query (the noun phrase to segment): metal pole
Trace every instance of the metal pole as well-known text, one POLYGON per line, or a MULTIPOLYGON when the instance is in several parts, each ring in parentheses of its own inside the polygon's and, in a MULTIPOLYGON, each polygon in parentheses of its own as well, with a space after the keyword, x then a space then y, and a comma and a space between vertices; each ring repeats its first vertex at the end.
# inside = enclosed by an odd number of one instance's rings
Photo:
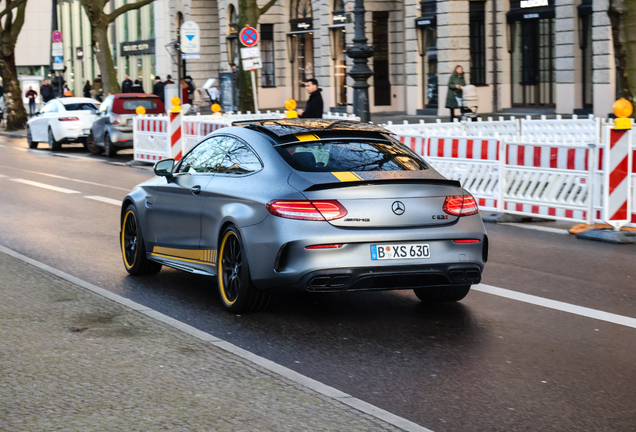
POLYGON ((368 67, 368 58, 373 56, 374 48, 368 45, 365 33, 365 17, 364 0, 355 0, 354 15, 355 33, 354 31, 353 45, 347 47, 346 51, 348 56, 353 59, 354 65, 348 73, 354 80, 353 88, 354 92, 353 108, 355 115, 359 116, 362 123, 368 123, 370 120, 370 113, 368 91, 369 85, 366 81, 373 75, 373 71, 368 67))
POLYGON ((257 92, 256 84, 255 71, 254 69, 251 69, 251 82, 253 91, 253 95, 254 103, 255 113, 258 113, 259 109, 258 107, 257 92))
POLYGON ((498 105, 499 101, 498 87, 497 54, 497 0, 492 0, 492 29, 493 59, 492 70, 493 68, 493 112, 498 112, 498 105))
MULTIPOLYGON (((176 50, 177 52, 177 61, 178 77, 177 86, 178 92, 177 97, 181 100, 182 96, 181 85, 181 68, 182 62, 181 53, 180 42, 181 20, 179 20, 179 26, 177 30, 176 50)), ((181 101, 181 105, 183 105, 184 101, 181 101)))

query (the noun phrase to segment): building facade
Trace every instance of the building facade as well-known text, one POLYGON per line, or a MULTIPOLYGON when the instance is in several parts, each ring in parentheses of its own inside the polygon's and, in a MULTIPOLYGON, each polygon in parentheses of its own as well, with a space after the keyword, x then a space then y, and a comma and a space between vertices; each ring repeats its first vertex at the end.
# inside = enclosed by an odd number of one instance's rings
MULTIPOLYGON (((366 35, 376 52, 368 62, 375 75, 369 80, 371 112, 402 111, 409 113, 449 115, 445 105, 449 78, 456 65, 463 65, 467 82, 478 87, 480 113, 510 109, 536 108, 563 114, 584 113, 607 116, 615 99, 616 72, 607 0, 383 0, 366 0, 366 35)), ((353 0, 281 0, 259 19, 263 68, 258 74, 260 108, 281 108, 287 98, 294 98, 301 104, 308 98, 300 84, 306 79, 316 78, 322 87, 325 106, 333 110, 351 110, 352 80, 344 74, 351 65, 343 47, 353 42, 353 0)), ((236 0, 169 0, 170 22, 193 20, 200 25, 202 32, 202 59, 189 61, 184 70, 193 76, 198 85, 231 69, 238 56, 236 0)))

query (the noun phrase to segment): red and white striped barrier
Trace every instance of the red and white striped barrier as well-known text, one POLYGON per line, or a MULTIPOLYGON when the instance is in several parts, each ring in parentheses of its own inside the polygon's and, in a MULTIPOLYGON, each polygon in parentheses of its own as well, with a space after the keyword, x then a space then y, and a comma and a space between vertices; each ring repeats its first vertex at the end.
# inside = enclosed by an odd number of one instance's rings
POLYGON ((605 183, 604 194, 604 221, 615 227, 619 228, 632 221, 632 180, 633 165, 632 138, 632 130, 616 130, 610 124, 606 128, 606 139, 605 164, 606 169, 604 179, 605 183))
POLYGON ((176 161, 180 160, 183 155, 182 138, 181 112, 173 113, 175 112, 169 112, 170 129, 170 158, 172 158, 176 161))
POLYGON ((154 162, 168 157, 169 153, 168 136, 168 124, 166 116, 156 117, 144 117, 140 116, 133 119, 134 157, 135 161, 154 162))

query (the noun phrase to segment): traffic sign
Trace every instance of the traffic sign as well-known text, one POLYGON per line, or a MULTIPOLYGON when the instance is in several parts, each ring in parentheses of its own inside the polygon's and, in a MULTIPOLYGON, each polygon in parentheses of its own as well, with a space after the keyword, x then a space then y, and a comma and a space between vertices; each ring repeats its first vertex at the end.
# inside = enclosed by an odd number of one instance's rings
POLYGON ((62 33, 59 31, 57 30, 52 33, 52 38, 53 42, 58 43, 62 42, 62 33))
POLYGON ((62 56, 55 56, 54 58, 53 65, 53 69, 56 70, 63 70, 64 68, 63 60, 62 56))
POLYGON ((250 48, 241 48, 240 50, 242 59, 260 57, 260 48, 258 47, 254 47, 250 48))
POLYGON ((52 46, 52 50, 51 55, 54 56, 63 56, 63 43, 59 42, 57 43, 53 42, 51 46, 52 46))
POLYGON ((249 47, 253 47, 258 42, 259 38, 259 34, 255 28, 249 26, 245 26, 241 31, 239 35, 239 39, 243 45, 249 47))
POLYGON ((256 58, 252 58, 242 59, 243 70, 247 70, 262 69, 262 64, 261 59, 262 58, 258 57, 256 58))
POLYGON ((182 24, 180 34, 180 42, 181 52, 187 54, 198 54, 200 51, 200 31, 199 27, 196 22, 192 21, 187 21, 182 24))

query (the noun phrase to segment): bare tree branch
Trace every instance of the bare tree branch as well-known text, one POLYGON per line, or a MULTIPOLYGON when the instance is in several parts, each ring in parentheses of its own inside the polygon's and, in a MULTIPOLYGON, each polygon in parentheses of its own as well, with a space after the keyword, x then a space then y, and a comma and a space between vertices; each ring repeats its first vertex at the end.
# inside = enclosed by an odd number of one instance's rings
POLYGON ((23 5, 24 4, 26 4, 27 0, 18 0, 14 2, 8 1, 7 0, 7 4, 5 8, 1 13, 0 11, 0 18, 1 18, 11 11, 13 9, 23 5))
POLYGON ((120 7, 114 11, 110 14, 106 15, 107 22, 111 22, 121 15, 131 10, 135 10, 140 8, 153 2, 155 0, 143 0, 133 3, 129 3, 120 7))
POLYGON ((263 15, 264 14, 275 4, 277 0, 269 0, 267 4, 266 4, 261 8, 259 10, 259 15, 263 15))
POLYGON ((22 2, 18 8, 17 13, 12 26, 11 31, 11 35, 10 35, 12 43, 16 43, 19 34, 22 28, 25 21, 26 0, 22 2))

